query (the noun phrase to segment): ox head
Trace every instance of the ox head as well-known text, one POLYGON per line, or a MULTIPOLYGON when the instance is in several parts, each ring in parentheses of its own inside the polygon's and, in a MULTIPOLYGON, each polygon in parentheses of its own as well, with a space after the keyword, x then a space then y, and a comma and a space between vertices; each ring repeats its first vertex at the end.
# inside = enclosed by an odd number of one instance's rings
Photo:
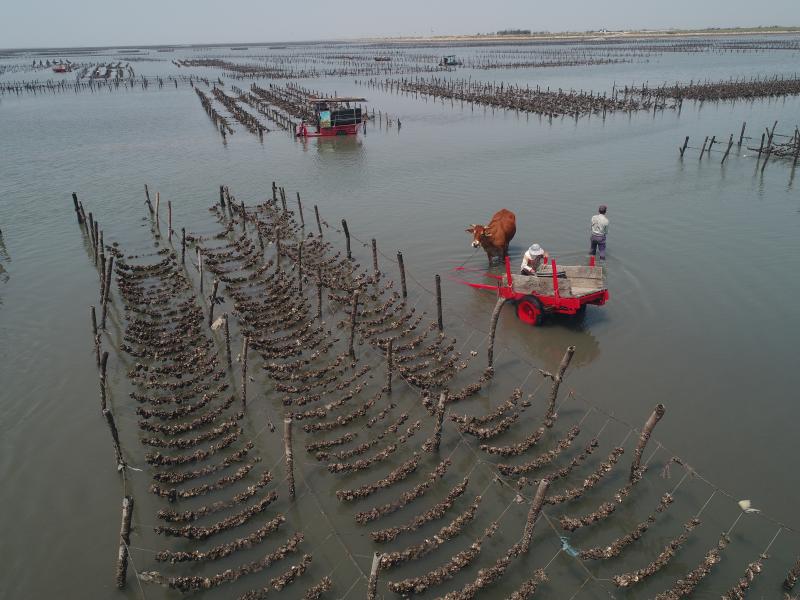
POLYGON ((488 241, 491 237, 491 233, 485 225, 479 225, 473 224, 465 230, 467 233, 471 233, 473 236, 473 240, 471 244, 473 248, 479 247, 483 242, 488 241))

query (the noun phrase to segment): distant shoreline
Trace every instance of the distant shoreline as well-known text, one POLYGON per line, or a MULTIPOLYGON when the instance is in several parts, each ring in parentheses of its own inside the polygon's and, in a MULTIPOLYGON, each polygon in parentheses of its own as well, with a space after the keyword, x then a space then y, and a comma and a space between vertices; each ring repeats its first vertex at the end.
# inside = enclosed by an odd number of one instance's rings
POLYGON ((556 41, 595 41, 621 39, 672 39, 686 37, 710 37, 768 35, 800 35, 800 27, 791 27, 777 28, 745 28, 686 30, 651 30, 572 32, 544 33, 533 33, 529 35, 499 35, 485 34, 463 35, 419 36, 380 37, 368 37, 356 38, 348 41, 359 42, 412 43, 495 42, 556 41))
POLYGON ((679 38, 772 35, 800 35, 800 25, 780 27, 731 28, 722 28, 687 30, 681 29, 665 30, 596 31, 547 33, 541 32, 534 32, 529 35, 507 35, 485 34, 414 36, 365 36, 349 38, 291 41, 274 40, 257 42, 195 43, 177 44, 173 43, 149 44, 100 45, 96 46, 0 48, 0 55, 7 55, 25 52, 50 51, 93 51, 127 49, 172 49, 193 48, 258 47, 274 45, 297 46, 306 45, 364 43, 430 44, 435 43, 447 44, 460 43, 485 43, 555 41, 588 41, 650 39, 675 39, 679 38))

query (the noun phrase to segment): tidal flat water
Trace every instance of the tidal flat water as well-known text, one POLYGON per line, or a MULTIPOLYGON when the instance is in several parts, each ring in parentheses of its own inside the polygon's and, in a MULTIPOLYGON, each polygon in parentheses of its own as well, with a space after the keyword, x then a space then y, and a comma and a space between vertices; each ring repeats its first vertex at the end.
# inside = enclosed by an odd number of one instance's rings
MULTIPOLYGON (((713 103, 684 102, 683 109, 559 119, 392 93, 363 84, 369 77, 316 77, 296 82, 323 92, 362 96, 403 127, 371 124, 358 138, 298 141, 276 128, 260 140, 238 125, 224 144, 190 86, 0 97, 0 503, 2 514, 0 598, 173 598, 179 593, 129 580, 125 593, 113 588, 121 496, 132 489, 137 500, 132 558, 136 571, 164 568, 152 558, 164 541, 152 533, 158 503, 146 493, 149 480, 125 374, 132 360, 111 349, 110 393, 125 446, 137 468, 122 480, 115 470, 110 436, 101 416, 87 307, 99 304, 97 274, 71 205, 73 191, 101 223, 107 239, 134 253, 154 248, 144 201, 144 184, 172 203, 176 226, 208 233, 215 225, 208 212, 223 184, 250 206, 270 197, 272 181, 303 197, 308 224, 313 204, 334 227, 345 217, 353 234, 393 257, 401 249, 410 275, 410 303, 436 317, 430 290, 436 273, 442 276, 446 333, 457 338, 459 349, 483 362, 493 295, 460 285, 452 276, 456 265, 485 269, 485 255, 472 250, 465 226, 485 222, 501 207, 517 213, 517 234, 510 247, 514 268, 528 245, 537 241, 563 264, 585 264, 591 217, 600 203, 609 205, 608 305, 589 308, 583 319, 552 318, 541 329, 524 326, 507 307, 498 326, 497 381, 464 412, 489 412, 516 384, 535 396, 530 423, 546 397, 537 368, 554 371, 568 345, 577 346, 562 396, 573 389, 578 400, 563 407, 562 425, 582 420, 586 439, 600 432, 599 461, 618 443, 630 454, 635 434, 590 406, 595 405, 638 429, 658 402, 666 405, 645 490, 625 504, 625 513, 597 533, 568 541, 576 547, 603 544, 630 531, 684 475, 677 464, 666 482, 657 473, 674 452, 734 498, 717 493, 700 478, 688 477, 665 524, 610 565, 577 565, 541 520, 531 554, 485 595, 503 597, 552 558, 541 597, 568 598, 591 576, 576 598, 651 597, 688 571, 738 516, 735 500, 745 499, 785 525, 772 547, 760 591, 772 598, 800 548, 798 440, 800 374, 797 341, 800 330, 800 182, 787 161, 772 160, 762 173, 753 151, 766 127, 790 135, 800 123, 800 97, 713 103), (607 581, 610 575, 646 565, 703 506, 703 533, 647 587, 620 594, 607 581), (750 138, 720 166, 721 152, 697 160, 704 136, 737 140, 744 121, 750 138), (682 160, 677 149, 688 134, 691 146, 682 160)), ((752 52, 665 52, 622 64, 520 69, 462 69, 442 76, 606 92, 617 86, 794 74, 800 55, 796 49, 752 52)), ((314 552, 314 578, 332 573, 335 598, 362 596, 374 546, 333 493, 341 484, 298 450, 303 493, 295 505, 283 499, 279 506, 307 535, 305 552, 314 552)), ((441 452, 457 457, 444 489, 471 473, 473 495, 486 489, 481 518, 465 535, 419 564, 382 574, 386 580, 420 574, 469 545, 498 514, 522 524, 527 506, 513 504, 473 453, 461 454, 460 436, 447 429, 441 452)), ((778 524, 749 513, 738 523, 720 569, 699 588, 696 597, 720 597, 777 532, 778 524)), ((178 69, 168 59, 218 55, 234 60, 227 48, 158 53, 149 48, 137 53, 136 73, 160 76, 197 73, 246 89, 250 82, 230 79, 214 68, 178 69)), ((264 433, 264 423, 281 411, 260 378, 244 428, 256 437, 265 465, 280 473, 280 435, 264 433)), ((617 473, 578 505, 550 508, 551 517, 589 513, 625 482, 625 473, 617 473)), ((502 526, 476 565, 487 567, 517 537, 522 527, 502 526)), ((222 599, 268 583, 261 573, 203 595, 222 599)), ((475 579, 475 566, 424 595, 431 598, 475 579)), ((62 54, 73 61, 118 62, 117 51, 86 56, 62 54)), ((48 72, 7 71, 0 82, 56 76, 48 72)), ((36 52, 0 58, 0 66, 31 63, 36 52)), ((474 47, 448 46, 446 51, 466 58, 478 52, 474 47)), ((231 557, 204 572, 234 567, 244 560, 231 557)), ((356 256, 368 266, 369 249, 356 242, 356 256)), ((110 331, 118 337, 124 324, 115 312, 110 331)), ((433 533, 433 528, 407 538, 397 549, 433 533)), ((306 581, 281 593, 301 598, 306 581)), ((396 279, 395 265, 381 257, 381 268, 396 279)), ((342 237, 332 229, 325 232, 342 248, 342 237)), ((409 389, 397 396, 415 401, 409 389)), ((567 483, 581 484, 578 472, 567 483)))

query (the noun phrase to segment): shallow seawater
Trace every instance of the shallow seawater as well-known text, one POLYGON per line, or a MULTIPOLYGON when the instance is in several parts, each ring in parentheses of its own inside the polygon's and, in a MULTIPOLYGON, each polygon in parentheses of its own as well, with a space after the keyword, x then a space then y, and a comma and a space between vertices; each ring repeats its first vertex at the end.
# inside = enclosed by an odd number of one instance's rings
MULTIPOLYGON (((604 543, 631 530, 683 476, 679 465, 665 482, 656 473, 675 452, 705 478, 794 527, 800 482, 797 468, 800 376, 797 341, 800 330, 800 177, 786 161, 772 160, 762 173, 751 149, 767 126, 789 135, 798 124, 800 97, 729 103, 684 103, 682 110, 557 119, 386 92, 343 78, 301 80, 299 84, 324 91, 366 96, 372 105, 402 122, 402 128, 372 125, 358 138, 297 141, 276 128, 260 141, 241 127, 224 144, 190 87, 0 97, 0 504, 3 508, 0 554, 4 565, 0 598, 111 598, 123 484, 114 469, 111 442, 99 412, 98 384, 91 343, 89 306, 98 304, 98 285, 86 238, 76 224, 70 194, 74 191, 99 221, 106 237, 134 253, 154 248, 144 203, 144 184, 171 202, 176 226, 205 233, 215 228, 208 211, 223 183, 250 206, 270 196, 272 180, 303 199, 307 225, 313 229, 313 204, 333 227, 345 218, 353 235, 366 243, 376 238, 383 271, 396 280, 395 252, 405 255, 412 304, 435 318, 434 275, 442 275, 446 333, 458 338, 458 348, 484 362, 493 295, 458 284, 452 269, 460 265, 485 270, 486 256, 471 249, 465 227, 486 221, 501 207, 517 213, 517 234, 510 247, 514 268, 528 245, 537 241, 563 264, 586 264, 590 219, 600 203, 609 205, 608 278, 611 299, 605 307, 590 307, 583 319, 551 318, 540 328, 527 328, 506 308, 498 325, 497 379, 469 408, 486 413, 518 385, 536 396, 530 412, 538 416, 547 391, 534 367, 553 371, 569 344, 577 348, 562 394, 576 392, 561 411, 562 429, 582 419, 585 432, 571 452, 601 430, 597 461, 624 440, 627 457, 635 437, 587 402, 639 428, 658 402, 668 409, 655 434, 660 446, 645 486, 613 524, 571 543, 582 546, 604 543), (697 160, 704 136, 737 140, 744 121, 750 138, 721 165, 720 145, 710 157, 697 160), (682 161, 677 149, 688 134, 691 145, 682 161)), ((797 51, 764 51, 755 53, 665 53, 632 63, 545 69, 457 70, 454 77, 602 91, 617 85, 790 74, 797 68, 797 51)), ((332 496, 341 484, 304 455, 298 467, 304 493, 295 507, 283 500, 279 508, 307 533, 316 578, 333 571, 336 598, 365 592, 354 563, 341 560, 341 543, 349 547, 359 568, 368 572, 373 549, 364 528, 353 527, 351 511, 332 496)), ((662 529, 610 566, 588 565, 599 579, 646 564, 709 498, 713 489, 693 476, 683 483, 662 529)), ((719 492, 704 510, 703 532, 670 567, 643 588, 613 597, 650 597, 690 569, 738 515, 735 503, 719 492)), ((770 541, 779 526, 748 514, 738 524, 720 570, 696 596, 718 597, 770 541)), ((521 524, 526 511, 492 482, 491 473, 460 447, 443 489, 474 472, 473 495, 487 489, 482 515, 468 531, 472 539, 500 512, 521 524)), ((135 569, 158 569, 151 552, 163 542, 151 533, 158 504, 147 495, 148 473, 130 472, 123 488, 136 490, 135 569)), ((132 360, 111 349, 111 405, 118 408, 123 444, 144 465, 125 375, 132 360)), ((269 468, 281 458, 280 435, 263 433, 265 419, 281 420, 264 392, 244 421, 269 468)), ((543 521, 530 556, 488 594, 506 595, 536 568, 548 564, 559 546, 543 521)), ((589 577, 565 553, 555 555, 542 597, 567 598, 589 577)), ((774 594, 800 544, 799 535, 783 529, 765 569, 764 597, 774 594)), ((618 472, 575 507, 551 509, 552 517, 589 512, 624 484, 625 472, 618 472)), ((432 568, 471 542, 461 538, 429 558, 385 576, 396 579, 432 568)), ((491 539, 479 564, 487 567, 519 534, 515 524, 491 539)), ((142 74, 188 74, 163 61, 131 63, 142 74)), ((154 585, 140 589, 130 576, 127 597, 176 597, 154 585)), ((608 597, 612 586, 591 579, 576 598, 608 597)), ((476 576, 473 568, 425 597, 465 584, 476 576)), ((183 48, 173 54, 141 53, 158 60, 199 54, 183 48)), ((268 579, 260 575, 236 583, 237 594, 268 579)), ((453 452, 461 441, 451 429, 440 454, 453 452)), ((362 265, 370 265, 369 248, 354 244, 362 265)), ((45 75, 8 72, 0 82, 45 75)), ((124 324, 115 310, 110 330, 118 336, 124 324)), ((304 586, 294 585, 283 594, 298 598, 304 586)), ((342 235, 328 228, 325 232, 342 248, 342 235)), ((400 390, 397 397, 419 404, 409 391, 400 390)), ((468 56, 475 48, 453 48, 450 52, 468 56)), ((224 587, 209 597, 232 597, 224 587)), ((249 81, 228 81, 245 89, 249 81)))

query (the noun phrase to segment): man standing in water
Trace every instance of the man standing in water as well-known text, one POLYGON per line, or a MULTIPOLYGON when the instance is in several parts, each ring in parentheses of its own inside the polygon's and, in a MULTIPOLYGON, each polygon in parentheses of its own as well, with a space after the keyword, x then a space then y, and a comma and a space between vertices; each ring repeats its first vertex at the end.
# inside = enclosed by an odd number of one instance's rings
POLYGON ((598 209, 598 213, 592 217, 591 222, 590 255, 594 256, 599 249, 599 259, 605 260, 606 238, 609 224, 609 220, 606 216, 607 209, 607 205, 600 205, 598 209))

